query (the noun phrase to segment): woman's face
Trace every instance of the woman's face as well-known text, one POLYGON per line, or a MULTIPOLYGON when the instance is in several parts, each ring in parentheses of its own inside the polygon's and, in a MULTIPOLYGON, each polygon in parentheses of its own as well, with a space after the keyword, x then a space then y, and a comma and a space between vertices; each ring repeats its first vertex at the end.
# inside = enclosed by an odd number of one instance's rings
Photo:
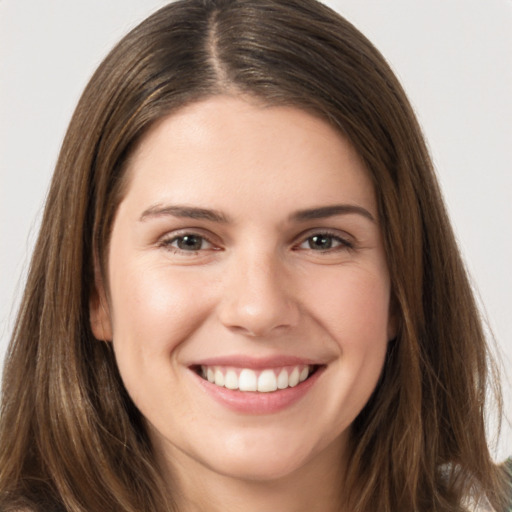
POLYGON ((220 96, 184 108, 155 125, 137 148, 127 167, 128 188, 114 221, 108 260, 109 306, 92 306, 92 325, 98 338, 112 339, 118 366, 127 391, 147 421, 150 436, 162 463, 175 472, 183 468, 266 481, 343 457, 350 425, 371 396, 383 367, 388 340, 394 336, 390 315, 390 285, 373 188, 365 168, 350 144, 325 122, 301 110, 288 107, 267 107, 239 98, 220 96))

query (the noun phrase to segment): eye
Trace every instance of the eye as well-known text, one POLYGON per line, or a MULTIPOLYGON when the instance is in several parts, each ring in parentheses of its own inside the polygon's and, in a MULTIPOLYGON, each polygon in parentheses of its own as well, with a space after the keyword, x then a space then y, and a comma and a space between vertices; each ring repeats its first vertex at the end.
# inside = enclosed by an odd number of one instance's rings
POLYGON ((204 237, 200 235, 192 233, 186 233, 186 234, 171 237, 162 241, 163 246, 177 252, 196 252, 204 250, 209 250, 213 248, 213 244, 204 237))
POLYGON ((353 248, 353 244, 340 236, 329 233, 315 233, 304 240, 297 248, 311 250, 319 252, 323 252, 347 249, 353 248))

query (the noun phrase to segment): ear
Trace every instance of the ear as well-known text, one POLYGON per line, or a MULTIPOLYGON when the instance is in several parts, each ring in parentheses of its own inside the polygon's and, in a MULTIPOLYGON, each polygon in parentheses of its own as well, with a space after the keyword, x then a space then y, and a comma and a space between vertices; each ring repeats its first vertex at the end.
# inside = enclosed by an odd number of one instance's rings
POLYGON ((95 264, 94 275, 94 286, 89 299, 89 309, 91 329, 95 338, 104 341, 113 341, 111 317, 106 297, 105 288, 102 277, 97 264, 95 264))

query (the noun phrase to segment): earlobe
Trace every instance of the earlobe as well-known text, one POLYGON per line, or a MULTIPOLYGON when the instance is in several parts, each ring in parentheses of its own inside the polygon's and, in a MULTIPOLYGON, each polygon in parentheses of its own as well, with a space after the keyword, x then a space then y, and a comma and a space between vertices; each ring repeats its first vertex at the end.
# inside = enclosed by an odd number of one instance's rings
POLYGON ((95 338, 104 341, 113 341, 112 328, 110 314, 107 302, 102 279, 97 270, 95 270, 95 286, 91 293, 89 301, 89 312, 91 329, 95 338))

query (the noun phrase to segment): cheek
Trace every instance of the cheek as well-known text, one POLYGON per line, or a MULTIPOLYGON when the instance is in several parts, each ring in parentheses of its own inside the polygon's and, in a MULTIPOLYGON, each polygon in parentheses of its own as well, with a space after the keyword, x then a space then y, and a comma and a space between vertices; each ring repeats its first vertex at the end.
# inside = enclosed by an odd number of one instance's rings
POLYGON ((175 402, 173 397, 180 396, 176 391, 180 385, 181 374, 179 360, 182 349, 211 311, 211 302, 204 292, 201 280, 192 280, 180 274, 170 272, 169 269, 144 267, 139 265, 135 271, 119 268, 111 273, 111 291, 113 299, 113 345, 119 372, 130 397, 146 418, 159 418, 162 413, 162 404, 169 403, 169 409, 185 412, 186 404, 175 402))
POLYGON ((111 280, 113 331, 113 339, 116 355, 121 372, 126 367, 137 367, 152 372, 165 371, 164 367, 175 354, 175 350, 190 337, 211 309, 211 302, 206 295, 202 285, 204 281, 196 279, 189 279, 186 273, 173 273, 168 269, 139 266, 135 269, 112 269, 111 280))
POLYGON ((362 350, 369 348, 388 343, 388 332, 390 297, 390 287, 386 272, 376 273, 359 268, 352 268, 342 272, 334 273, 331 277, 316 282, 315 288, 316 292, 315 307, 317 317, 329 331, 332 336, 338 342, 342 352, 351 348, 362 350))
POLYGON ((388 342, 389 304, 390 288, 386 274, 378 275, 364 272, 359 274, 355 272, 339 280, 329 294, 330 306, 326 304, 323 320, 326 327, 337 346, 340 357, 335 364, 336 388, 340 393, 329 402, 333 411, 339 411, 340 429, 346 428, 355 418, 367 402, 373 392, 381 374, 385 360, 388 342))
POLYGON ((339 395, 333 396, 330 405, 334 411, 341 409, 348 413, 339 416, 345 428, 347 419, 351 421, 360 411, 372 393, 378 381, 384 364, 388 341, 389 305, 390 287, 386 272, 374 273, 362 268, 353 267, 343 272, 339 271, 324 282, 317 281, 315 289, 319 291, 328 289, 328 293, 323 292, 318 294, 315 304, 315 319, 329 334, 330 339, 335 343, 339 357, 334 364, 333 369, 336 376, 336 387, 339 391, 339 395))

